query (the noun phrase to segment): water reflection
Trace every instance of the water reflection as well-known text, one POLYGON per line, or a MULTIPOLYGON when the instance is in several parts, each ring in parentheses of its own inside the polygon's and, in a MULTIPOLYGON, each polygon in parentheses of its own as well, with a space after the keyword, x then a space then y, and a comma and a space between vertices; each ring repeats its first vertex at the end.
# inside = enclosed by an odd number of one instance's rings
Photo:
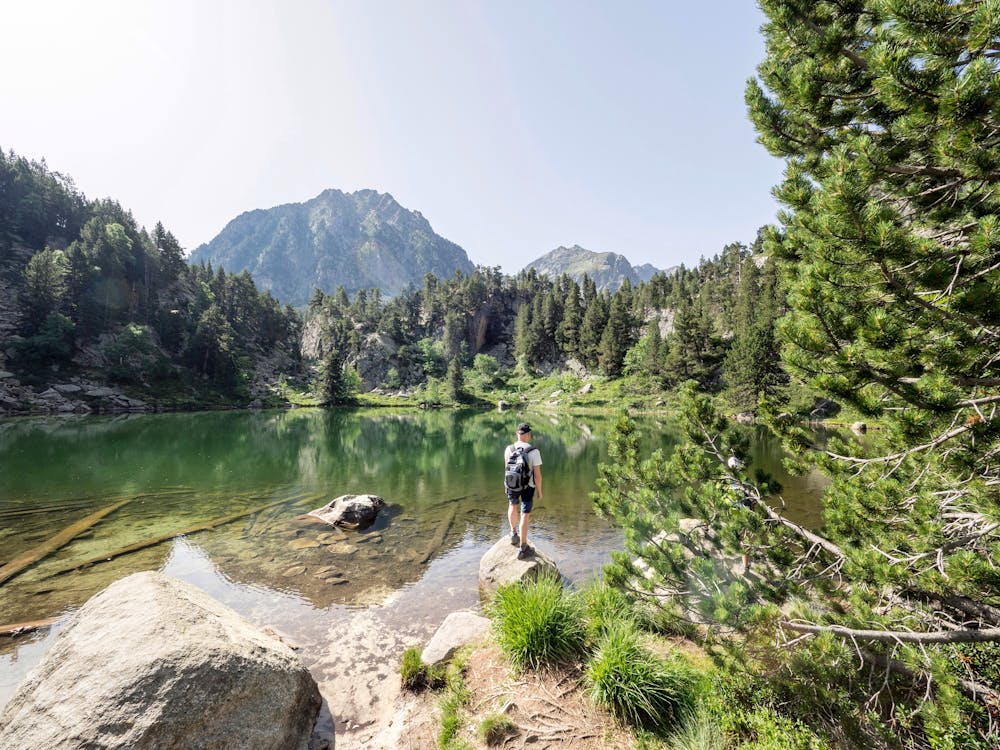
MULTIPOLYGON (((523 415, 471 412, 344 412, 295 410, 12 420, 0 424, 0 558, 8 561, 97 510, 127 498, 126 504, 72 542, 0 587, 0 608, 5 623, 41 619, 68 612, 120 577, 152 568, 194 583, 260 625, 272 625, 317 655, 339 624, 364 607, 401 643, 425 638, 450 610, 477 606, 478 559, 506 530, 506 504, 501 485, 503 449, 523 415), (301 516, 341 494, 367 492, 382 495, 390 505, 376 525, 359 534, 328 527, 301 516), (78 569, 80 565, 161 537, 165 541, 78 569)), ((555 559, 571 582, 591 577, 622 544, 621 532, 595 516, 590 497, 613 417, 532 417, 545 475, 545 500, 536 502, 532 525, 532 543, 555 559)), ((0 644, 0 706, 42 651, 52 634, 0 644)), ((778 474, 801 520, 818 520, 818 485, 778 474)), ((670 424, 639 420, 645 451, 671 447, 677 439, 670 424)), ((753 460, 766 469, 780 472, 780 449, 758 437, 753 460)), ((310 664, 319 680, 341 666, 316 656, 310 664)))

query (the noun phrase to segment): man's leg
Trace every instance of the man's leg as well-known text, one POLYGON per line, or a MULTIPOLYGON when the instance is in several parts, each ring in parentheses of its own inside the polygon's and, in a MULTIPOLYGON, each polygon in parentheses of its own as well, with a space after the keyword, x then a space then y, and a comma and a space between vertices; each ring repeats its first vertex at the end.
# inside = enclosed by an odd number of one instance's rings
MULTIPOLYGON (((510 527, 510 531, 512 536, 517 533, 518 525, 518 514, 519 504, 517 500, 509 500, 509 507, 508 518, 510 527)), ((518 537, 517 541, 512 540, 512 544, 518 545, 522 537, 518 537)))
POLYGON ((523 547, 527 545, 528 526, 529 524, 530 513, 521 513, 520 520, 519 530, 520 542, 523 547))

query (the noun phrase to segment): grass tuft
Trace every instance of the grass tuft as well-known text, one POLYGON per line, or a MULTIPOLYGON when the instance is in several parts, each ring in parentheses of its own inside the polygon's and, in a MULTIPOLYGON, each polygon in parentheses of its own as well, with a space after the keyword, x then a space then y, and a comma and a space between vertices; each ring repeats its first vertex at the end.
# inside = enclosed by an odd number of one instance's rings
POLYGON ((560 581, 551 576, 543 576, 536 580, 500 587, 488 609, 500 648, 515 667, 536 669, 542 666, 562 663, 583 653, 586 643, 586 635, 582 607, 578 595, 563 593, 560 581))
POLYGON ((419 691, 425 688, 436 689, 445 684, 444 668, 433 668, 422 662, 420 649, 412 645, 404 651, 400 667, 401 685, 404 690, 419 691))
POLYGON ((505 739, 517 732, 517 728, 510 718, 503 714, 490 714, 483 719, 479 724, 478 733, 479 738, 488 746, 493 747, 502 744, 505 739))
POLYGON ((670 736, 668 742, 669 750, 726 750, 726 740, 724 732, 707 711, 703 710, 687 714, 683 719, 680 725, 670 736))
POLYGON ((615 623, 625 620, 633 620, 632 606, 625 594, 619 589, 612 586, 602 576, 592 580, 582 592, 585 622, 588 637, 594 642, 598 641, 605 632, 615 623))
POLYGON ((668 660, 659 659, 642 646, 637 628, 626 622, 619 622, 611 625, 599 642, 597 650, 586 667, 586 677, 592 699, 598 704, 605 707, 620 720, 639 727, 668 730, 679 724, 682 717, 692 710, 698 678, 691 666, 679 656, 668 660))
POLYGON ((438 736, 438 747, 442 750, 463 750, 469 747, 468 743, 456 737, 463 723, 462 709, 471 700, 471 694, 465 682, 464 675, 464 665, 460 662, 454 662, 448 667, 445 685, 445 690, 441 700, 441 729, 438 736))

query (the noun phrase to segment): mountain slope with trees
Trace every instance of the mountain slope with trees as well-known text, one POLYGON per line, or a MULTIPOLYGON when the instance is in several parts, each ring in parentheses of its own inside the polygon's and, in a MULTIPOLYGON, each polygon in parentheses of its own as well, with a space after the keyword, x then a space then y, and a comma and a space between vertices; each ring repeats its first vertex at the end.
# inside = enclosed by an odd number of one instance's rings
POLYGON ((339 285, 352 294, 362 289, 376 288, 388 296, 398 294, 408 283, 419 284, 427 272, 445 279, 457 271, 472 273, 474 267, 463 248, 437 235, 422 214, 401 207, 392 196, 367 189, 350 193, 328 189, 309 201, 247 212, 232 220, 214 239, 192 251, 191 262, 206 261, 234 272, 248 271, 262 288, 271 291, 281 302, 304 308, 316 287, 331 295, 339 285))
MULTIPOLYGON (((40 164, 0 149, 0 274, 9 293, 2 306, 6 332, 0 352, 0 369, 13 368, 25 384, 67 383, 67 393, 82 390, 71 379, 123 385, 146 395, 167 393, 179 404, 196 404, 208 399, 243 402, 265 394, 277 371, 294 372, 298 366, 299 316, 289 308, 282 308, 269 293, 259 292, 248 274, 233 275, 204 265, 189 266, 175 237, 158 223, 151 233, 137 224, 131 214, 112 200, 89 201, 77 190, 70 179, 40 164)), ((32 408, 7 394, 3 406, 10 409, 32 408)))

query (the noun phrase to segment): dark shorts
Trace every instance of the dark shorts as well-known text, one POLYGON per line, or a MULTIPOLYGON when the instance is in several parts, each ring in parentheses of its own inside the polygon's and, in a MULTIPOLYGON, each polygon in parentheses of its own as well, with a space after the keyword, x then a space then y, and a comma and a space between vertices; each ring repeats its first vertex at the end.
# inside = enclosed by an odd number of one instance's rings
POLYGON ((535 487, 527 487, 519 493, 513 493, 508 491, 507 495, 510 505, 520 503, 520 512, 524 514, 530 514, 533 506, 533 498, 535 491, 535 487))

